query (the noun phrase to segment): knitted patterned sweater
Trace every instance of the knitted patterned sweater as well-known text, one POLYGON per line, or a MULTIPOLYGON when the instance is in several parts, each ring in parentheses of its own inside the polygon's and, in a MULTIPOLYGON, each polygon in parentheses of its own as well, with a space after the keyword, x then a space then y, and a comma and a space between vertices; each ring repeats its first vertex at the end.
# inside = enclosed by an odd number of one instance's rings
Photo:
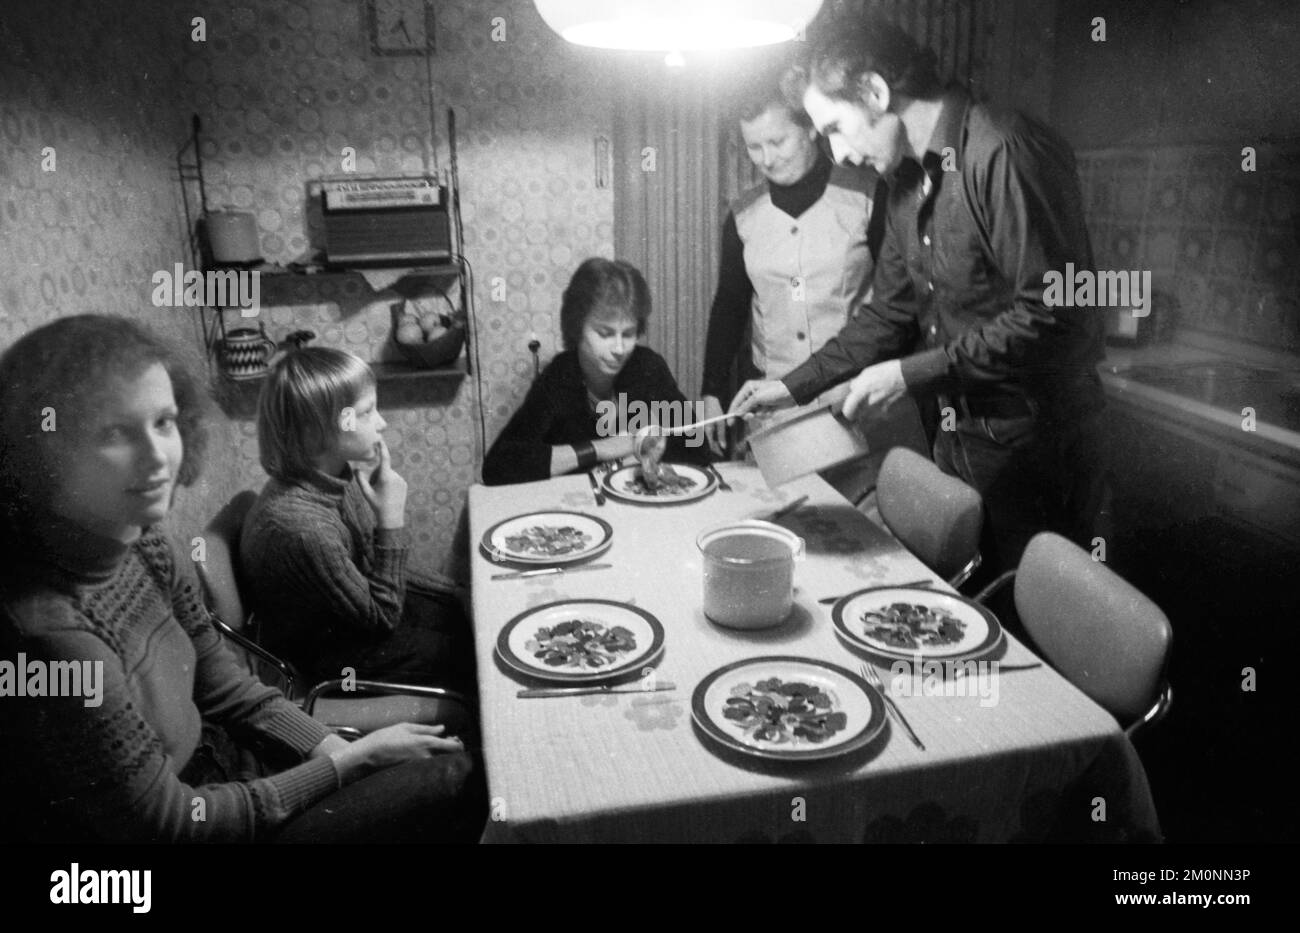
POLYGON ((72 661, 102 663, 102 699, 90 706, 84 696, 0 698, 0 756, 5 762, 3 807, 20 814, 27 831, 59 837, 124 841, 251 841, 266 837, 288 819, 339 788, 338 773, 329 757, 305 758, 330 732, 272 689, 248 674, 223 644, 201 607, 196 579, 187 557, 154 527, 130 545, 98 537, 68 523, 53 522, 44 528, 0 595, 0 660, 34 662, 72 661), (194 754, 205 722, 221 726, 240 746, 302 762, 280 773, 244 782, 188 786, 179 777, 194 754))

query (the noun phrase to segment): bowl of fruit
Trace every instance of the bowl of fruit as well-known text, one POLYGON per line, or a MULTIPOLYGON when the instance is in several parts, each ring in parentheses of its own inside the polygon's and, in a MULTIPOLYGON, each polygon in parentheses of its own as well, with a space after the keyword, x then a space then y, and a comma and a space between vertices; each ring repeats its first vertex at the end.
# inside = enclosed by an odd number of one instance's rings
POLYGON ((421 309, 416 303, 409 301, 395 302, 391 307, 393 322, 392 338, 405 360, 412 365, 421 368, 435 368, 448 365, 458 358, 465 341, 465 322, 458 317, 432 310, 421 309))

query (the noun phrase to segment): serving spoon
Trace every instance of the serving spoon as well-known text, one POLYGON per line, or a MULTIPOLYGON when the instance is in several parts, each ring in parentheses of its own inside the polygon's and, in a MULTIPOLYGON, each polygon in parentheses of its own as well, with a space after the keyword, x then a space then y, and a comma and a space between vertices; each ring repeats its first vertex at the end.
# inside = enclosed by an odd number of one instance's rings
POLYGON ((688 425, 672 428, 663 428, 653 425, 642 428, 637 432, 637 436, 648 435, 653 432, 660 436, 673 436, 688 433, 711 424, 735 418, 741 418, 748 419, 754 417, 754 412, 744 413, 729 413, 707 419, 688 425))

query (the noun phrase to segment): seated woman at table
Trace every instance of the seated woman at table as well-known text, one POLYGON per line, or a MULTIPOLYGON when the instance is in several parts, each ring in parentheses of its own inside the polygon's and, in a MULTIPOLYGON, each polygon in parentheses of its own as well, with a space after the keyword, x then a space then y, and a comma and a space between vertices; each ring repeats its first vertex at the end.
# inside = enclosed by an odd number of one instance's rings
POLYGON ((649 446, 638 441, 635 424, 639 414, 668 411, 675 427, 692 423, 695 406, 687 402, 662 356, 637 341, 644 334, 651 309, 650 291, 640 271, 627 262, 590 257, 578 267, 565 290, 560 311, 563 348, 532 385, 526 397, 485 458, 482 477, 487 486, 532 481, 592 468, 600 463, 643 454, 681 462, 708 463, 708 454, 702 432, 668 438, 652 438, 649 446))
POLYGON ((441 727, 403 724, 379 730, 349 745, 244 669, 218 636, 202 606, 188 543, 172 542, 162 529, 178 487, 191 485, 200 470, 205 438, 203 393, 169 347, 143 327, 127 319, 88 315, 61 318, 22 337, 0 359, 0 658, 22 663, 26 696, 7 695, 0 707, 0 838, 36 841, 357 841, 395 838, 475 841, 486 810, 481 769, 441 727))
POLYGON ((241 570, 268 649, 286 657, 315 680, 341 677, 343 667, 353 668, 359 678, 433 682, 473 693, 474 660, 468 620, 449 583, 409 568, 406 523, 407 482, 394 470, 382 433, 387 424, 377 409, 376 381, 370 367, 355 355, 334 348, 308 347, 290 351, 271 368, 259 398, 258 433, 261 464, 270 477, 244 522, 240 545, 241 570))

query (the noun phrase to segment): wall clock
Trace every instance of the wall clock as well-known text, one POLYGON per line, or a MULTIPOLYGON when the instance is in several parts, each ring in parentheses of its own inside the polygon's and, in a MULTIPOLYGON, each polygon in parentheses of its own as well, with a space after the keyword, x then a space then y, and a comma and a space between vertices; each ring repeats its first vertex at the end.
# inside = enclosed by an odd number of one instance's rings
POLYGON ((432 53, 435 49, 435 32, 433 0, 367 0, 370 47, 374 55, 423 55, 432 53))

